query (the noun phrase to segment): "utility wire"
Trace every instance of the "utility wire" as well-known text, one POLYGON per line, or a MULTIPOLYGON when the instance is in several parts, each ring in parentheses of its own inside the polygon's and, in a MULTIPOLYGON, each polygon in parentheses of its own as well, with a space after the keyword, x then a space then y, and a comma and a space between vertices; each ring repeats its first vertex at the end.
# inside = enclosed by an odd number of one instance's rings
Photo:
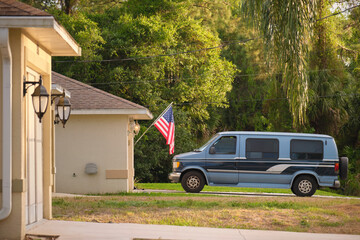
MULTIPOLYGON (((160 57, 174 56, 184 54, 194 53, 202 51, 212 50, 213 49, 222 48, 225 46, 238 43, 246 43, 250 41, 256 40, 261 38, 250 38, 252 39, 248 39, 239 41, 233 40, 235 41, 224 41, 224 43, 218 46, 206 48, 198 49, 170 54, 165 54, 155 55, 143 57, 134 57, 121 59, 117 59, 95 60, 64 60, 54 61, 54 63, 81 63, 102 62, 115 62, 132 61, 137 60, 150 59, 160 57)), ((319 19, 315 20, 315 22, 321 21, 328 18, 332 17, 355 8, 360 7, 360 4, 355 6, 345 9, 342 11, 335 13, 329 15, 319 19)))
POLYGON ((134 57, 121 59, 117 59, 97 60, 80 60, 76 61, 72 60, 68 60, 54 61, 56 63, 64 63, 69 62, 80 63, 99 62, 115 62, 130 61, 148 59, 160 57, 174 56, 177 55, 193 53, 210 50, 219 48, 223 48, 225 46, 236 43, 245 43, 249 41, 255 40, 255 38, 250 38, 252 39, 248 39, 231 43, 232 42, 222 44, 217 46, 213 47, 198 49, 187 51, 169 54, 165 54, 155 55, 143 57, 134 57))
MULTIPOLYGON (((146 80, 142 80, 124 81, 110 82, 90 83, 84 83, 91 86, 98 86, 98 85, 102 86, 106 86, 124 84, 144 84, 154 82, 162 82, 173 81, 184 80, 199 79, 199 77, 190 77, 186 78, 170 78, 164 79, 146 80)), ((266 77, 270 75, 275 75, 281 73, 274 73, 270 74, 258 73, 259 74, 253 73, 255 74, 239 74, 234 76, 237 77, 247 77, 254 76, 252 77, 261 76, 266 77)), ((317 72, 341 70, 343 70, 343 68, 339 68, 337 69, 326 69, 312 70, 307 71, 309 72, 317 72)))
MULTIPOLYGON (((175 103, 174 101, 173 105, 182 107, 180 106, 193 105, 202 105, 207 104, 205 105, 218 104, 222 104, 231 105, 231 103, 229 102, 193 102, 175 103)), ((272 101, 276 101, 287 100, 290 98, 284 97, 280 98, 268 98, 248 99, 243 99, 235 101, 232 102, 254 102, 265 101, 263 102, 272 101)), ((356 93, 351 93, 349 94, 337 94, 331 95, 317 96, 315 97, 322 98, 328 98, 339 97, 360 96, 360 94, 356 93)), ((155 105, 146 105, 145 107, 149 108, 155 105)), ((163 104, 161 105, 165 105, 167 104, 163 104)), ((160 106, 158 105, 156 105, 156 106, 160 106)))
POLYGON ((342 13, 358 7, 360 7, 360 3, 359 5, 354 6, 346 9, 342 11, 335 13, 332 14, 316 20, 316 22, 329 18, 333 16, 335 16, 342 13))

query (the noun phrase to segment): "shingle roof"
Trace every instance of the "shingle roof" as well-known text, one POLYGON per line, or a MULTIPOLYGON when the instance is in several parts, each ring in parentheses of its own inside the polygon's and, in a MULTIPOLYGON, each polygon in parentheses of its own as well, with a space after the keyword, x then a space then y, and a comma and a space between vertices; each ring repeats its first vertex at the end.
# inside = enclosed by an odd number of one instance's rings
POLYGON ((0 0, 0 16, 51 16, 50 14, 46 12, 33 7, 24 3, 14 0, 0 0))
POLYGON ((60 74, 52 71, 52 82, 58 84, 67 90, 71 93, 71 99, 72 109, 76 110, 87 109, 147 109, 142 106, 122 98, 116 96, 83 83, 60 74))

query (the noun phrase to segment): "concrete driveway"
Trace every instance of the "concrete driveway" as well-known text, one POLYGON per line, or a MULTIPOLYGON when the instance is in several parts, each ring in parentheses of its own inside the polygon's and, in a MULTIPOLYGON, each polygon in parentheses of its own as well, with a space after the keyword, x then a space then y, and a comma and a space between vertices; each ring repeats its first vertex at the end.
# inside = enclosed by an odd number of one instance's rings
POLYGON ((103 223, 81 222, 45 220, 27 230, 27 234, 61 235, 58 239, 63 240, 68 239, 105 240, 115 239, 113 240, 150 239, 177 240, 190 239, 203 240, 254 240, 260 239, 273 240, 331 240, 360 240, 360 235, 326 234, 304 233, 273 231, 248 230, 195 227, 160 225, 130 224, 131 223, 103 223))

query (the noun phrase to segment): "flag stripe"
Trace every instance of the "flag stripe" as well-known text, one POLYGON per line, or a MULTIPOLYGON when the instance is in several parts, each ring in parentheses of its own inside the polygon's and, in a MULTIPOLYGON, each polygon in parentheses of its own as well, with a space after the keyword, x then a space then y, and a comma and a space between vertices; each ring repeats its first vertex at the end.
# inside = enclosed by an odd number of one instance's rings
POLYGON ((173 138, 174 125, 171 121, 169 129, 169 136, 171 136, 167 139, 167 143, 168 145, 172 142, 173 138))
POLYGON ((167 132, 161 127, 163 126, 157 125, 155 123, 155 126, 160 132, 164 137, 166 140, 167 138, 167 132))
POLYGON ((174 147, 175 129, 175 125, 173 115, 172 107, 171 107, 154 123, 155 127, 159 130, 166 140, 166 144, 169 145, 169 153, 172 154, 174 153, 174 147))
POLYGON ((164 129, 168 129, 169 127, 169 123, 164 119, 160 118, 158 122, 158 124, 162 126, 164 129))

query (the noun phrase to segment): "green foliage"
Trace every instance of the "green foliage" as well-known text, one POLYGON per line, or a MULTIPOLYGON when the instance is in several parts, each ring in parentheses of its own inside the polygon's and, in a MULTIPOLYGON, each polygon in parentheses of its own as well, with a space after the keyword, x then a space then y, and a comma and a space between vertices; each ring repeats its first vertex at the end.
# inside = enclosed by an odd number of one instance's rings
POLYGON ((293 117, 293 125, 296 127, 306 124, 306 111, 308 104, 308 85, 307 64, 307 58, 308 44, 311 35, 312 25, 314 21, 315 1, 312 0, 308 1, 302 0, 298 1, 268 0, 267 1, 259 0, 255 1, 251 0, 243 1, 243 10, 247 18, 252 20, 257 28, 260 30, 265 40, 268 63, 271 69, 277 72, 282 73, 281 86, 284 90, 289 101, 289 105, 290 111, 293 117))
MULTIPOLYGON (((321 133, 325 133, 336 136, 342 126, 347 120, 348 116, 345 109, 344 86, 346 79, 345 69, 344 65, 338 57, 337 51, 337 44, 339 40, 337 36, 335 25, 336 19, 333 18, 326 21, 320 21, 315 23, 314 30, 314 36, 312 39, 312 49, 310 53, 310 64, 309 99, 308 118, 312 127, 314 127, 316 132, 321 133)), ((317 5, 317 12, 316 17, 319 19, 330 14, 330 5, 325 3, 325 1, 319 1, 317 5)))
MULTIPOLYGON (((168 175, 172 170, 172 155, 169 155, 169 148, 166 144, 166 140, 162 136, 160 132, 153 126, 134 148, 135 156, 135 177, 141 182, 169 182, 168 175)), ((194 137, 190 131, 188 121, 180 121, 175 122, 176 126, 175 135, 176 136, 175 143, 175 154, 177 154, 190 151, 196 148, 194 142, 194 137)), ((178 119, 186 120, 186 115, 175 107, 174 108, 174 115, 175 121, 178 119)), ((141 136, 142 132, 146 130, 146 127, 142 127, 138 136, 141 136)))
POLYGON ((91 61, 89 62, 74 62, 74 57, 55 57, 53 60, 53 69, 56 71, 65 75, 84 82, 89 82, 89 79, 93 79, 98 78, 102 69, 100 64, 96 60, 102 60, 102 56, 98 53, 102 49, 105 42, 101 34, 101 30, 96 22, 93 21, 83 13, 79 12, 75 15, 68 15, 61 11, 56 9, 50 11, 55 17, 67 30, 82 48, 82 56, 77 58, 76 61, 82 60, 91 61), (59 61, 70 61, 68 62, 56 62, 59 61))
POLYGON ((360 196, 360 150, 359 148, 355 148, 349 147, 348 146, 344 148, 344 156, 347 156, 349 159, 349 168, 348 179, 344 180, 341 182, 343 194, 350 195, 360 196))
MULTIPOLYGON (((351 171, 348 181, 344 181, 346 194, 358 194, 358 149, 360 145, 360 43, 360 7, 354 8, 345 15, 338 15, 315 22, 314 20, 331 14, 333 1, 294 1, 268 0, 264 1, 216 0, 127 0, 21 0, 53 14, 82 47, 82 57, 53 57, 53 70, 147 107, 156 118, 170 102, 174 102, 174 110, 176 126, 176 154, 188 151, 197 147, 217 131, 229 130, 282 131, 313 132, 335 136, 340 152, 350 155, 351 171)), ((135 169, 137 179, 146 182, 168 182, 167 174, 172 170, 171 159, 164 137, 153 127, 135 147, 135 169)), ((150 125, 151 121, 143 121, 140 134, 150 125)))

